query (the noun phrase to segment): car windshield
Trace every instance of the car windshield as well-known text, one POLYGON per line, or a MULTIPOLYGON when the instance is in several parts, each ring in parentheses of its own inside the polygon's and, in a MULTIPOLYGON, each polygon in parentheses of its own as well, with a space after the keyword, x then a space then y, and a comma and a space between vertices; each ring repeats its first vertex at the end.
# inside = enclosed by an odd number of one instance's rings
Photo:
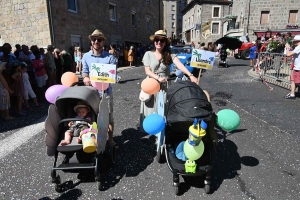
POLYGON ((177 47, 179 46, 174 46, 173 48, 172 46, 171 53, 174 54, 191 54, 192 52, 192 48, 189 46, 183 46, 177 47))

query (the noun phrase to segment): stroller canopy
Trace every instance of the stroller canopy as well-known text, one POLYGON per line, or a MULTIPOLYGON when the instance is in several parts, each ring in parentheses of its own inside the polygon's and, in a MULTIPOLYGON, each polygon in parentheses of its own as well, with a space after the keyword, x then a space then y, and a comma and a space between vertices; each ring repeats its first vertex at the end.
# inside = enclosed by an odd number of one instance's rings
POLYGON ((55 104, 59 111, 61 111, 63 115, 66 116, 67 114, 62 112, 63 111, 67 109, 65 108, 72 108, 72 110, 79 100, 85 101, 91 108, 94 112, 96 114, 98 114, 99 110, 99 105, 101 98, 99 95, 98 91, 94 88, 90 86, 77 86, 73 87, 70 87, 65 90, 64 91, 61 96, 58 97, 55 103, 55 104))
POLYGON ((211 105, 202 89, 195 83, 188 81, 180 81, 176 82, 169 87, 167 93, 167 111, 166 109, 167 114, 166 116, 169 123, 188 121, 192 120, 194 118, 201 118, 208 117, 211 113, 212 109, 211 105))

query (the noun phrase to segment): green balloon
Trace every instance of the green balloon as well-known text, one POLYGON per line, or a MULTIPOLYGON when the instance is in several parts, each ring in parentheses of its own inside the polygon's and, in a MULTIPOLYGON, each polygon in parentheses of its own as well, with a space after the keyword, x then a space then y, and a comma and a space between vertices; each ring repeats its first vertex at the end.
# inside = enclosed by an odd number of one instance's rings
POLYGON ((228 131, 233 131, 233 130, 237 129, 240 124, 240 118, 238 114, 234 111, 229 109, 223 109, 217 113, 217 124, 224 130, 230 132, 228 131))
POLYGON ((193 146, 188 143, 188 139, 184 144, 184 153, 188 159, 189 160, 193 161, 199 159, 202 155, 204 151, 204 144, 201 140, 198 146, 193 146))

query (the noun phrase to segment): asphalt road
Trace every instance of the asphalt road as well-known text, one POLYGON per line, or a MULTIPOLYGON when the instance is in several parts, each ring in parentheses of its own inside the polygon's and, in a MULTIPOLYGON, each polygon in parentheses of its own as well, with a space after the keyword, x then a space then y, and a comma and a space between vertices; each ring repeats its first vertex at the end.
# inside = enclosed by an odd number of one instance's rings
POLYGON ((237 130, 225 135, 218 131, 219 141, 217 153, 213 153, 212 194, 208 195, 204 193, 202 182, 197 180, 181 179, 182 194, 176 197, 172 183, 172 175, 166 163, 158 164, 155 159, 156 154, 154 140, 136 130, 136 125, 139 119, 139 110, 140 104, 138 97, 141 82, 145 76, 142 67, 127 70, 120 73, 122 77, 120 84, 114 85, 114 94, 115 140, 119 146, 116 163, 107 173, 104 191, 97 191, 95 182, 81 182, 77 180, 77 174, 69 174, 59 173, 65 185, 68 190, 61 194, 56 193, 51 182, 50 172, 53 159, 46 156, 45 149, 43 124, 44 116, 47 115, 46 103, 44 108, 34 112, 26 117, 7 124, 1 122, 0 133, 1 146, 0 151, 0 199, 85 199, 196 199, 288 199, 292 200, 300 199, 300 179, 299 175, 300 161, 299 154, 300 150, 299 143, 300 138, 299 123, 299 113, 300 99, 292 100, 282 99, 289 92, 285 89, 274 86, 274 91, 269 91, 267 87, 257 79, 248 75, 248 62, 229 58, 230 68, 215 68, 204 73, 200 81, 200 86, 208 91, 211 96, 211 101, 215 112, 226 108, 234 110, 241 116, 241 125, 237 130))

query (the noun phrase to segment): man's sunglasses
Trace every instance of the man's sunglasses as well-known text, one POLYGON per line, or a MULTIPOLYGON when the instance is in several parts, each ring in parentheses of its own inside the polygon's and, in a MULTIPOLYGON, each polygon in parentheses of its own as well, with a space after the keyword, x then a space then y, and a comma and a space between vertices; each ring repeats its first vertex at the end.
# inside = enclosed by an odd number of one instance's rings
POLYGON ((160 43, 165 43, 165 39, 161 39, 155 38, 154 40, 157 44, 160 40, 160 43))
POLYGON ((103 41, 103 39, 99 38, 92 38, 91 40, 94 42, 97 40, 99 43, 103 41))

